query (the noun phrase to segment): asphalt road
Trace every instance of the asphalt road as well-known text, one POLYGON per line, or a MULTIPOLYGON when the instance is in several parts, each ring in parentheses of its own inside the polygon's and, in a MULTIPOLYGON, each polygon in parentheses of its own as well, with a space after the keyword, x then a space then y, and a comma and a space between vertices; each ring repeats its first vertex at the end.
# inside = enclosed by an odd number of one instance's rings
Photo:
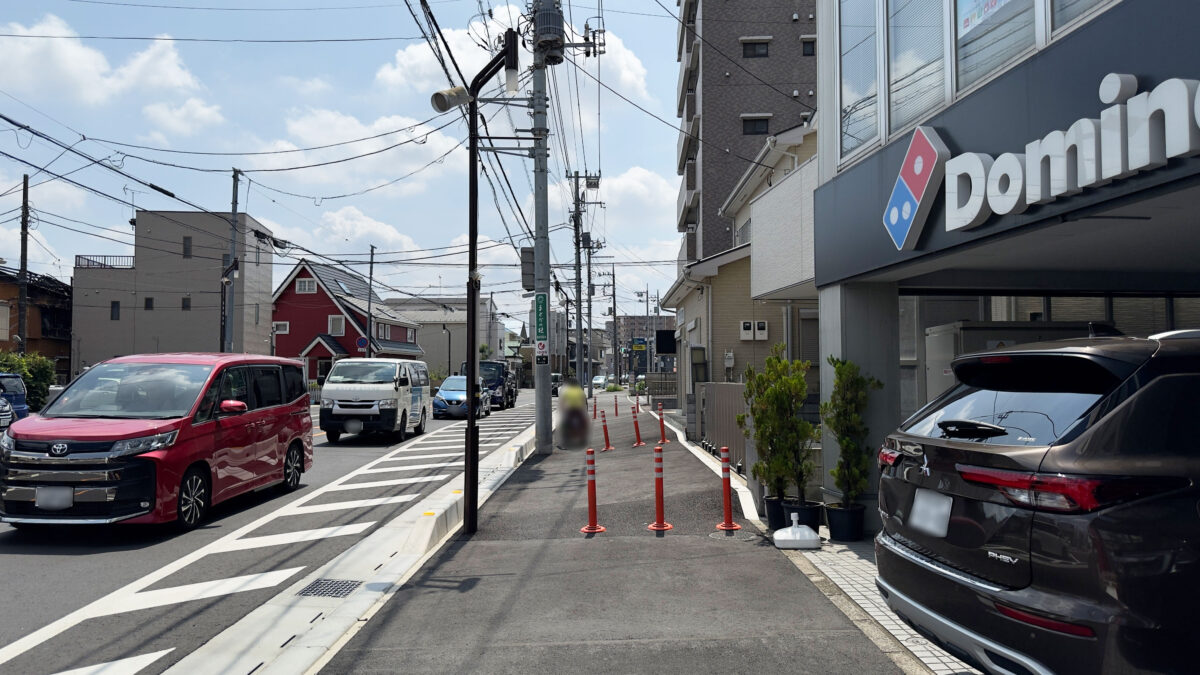
MULTIPOLYGON (((274 489, 248 495, 214 507, 207 525, 183 535, 159 526, 63 527, 27 533, 0 523, 0 672, 55 673, 162 651, 138 673, 161 672, 294 581, 328 561, 462 471, 462 420, 430 420, 425 435, 405 441, 404 463, 389 463, 362 472, 362 468, 398 446, 382 436, 345 436, 337 446, 316 435, 314 467, 303 476, 303 488, 286 496, 274 489), (308 498, 303 507, 289 508, 292 503, 308 498), (230 534, 252 527, 231 540, 230 534)), ((485 452, 490 442, 500 443, 533 423, 533 390, 525 390, 513 410, 495 411, 481 422, 485 452)))

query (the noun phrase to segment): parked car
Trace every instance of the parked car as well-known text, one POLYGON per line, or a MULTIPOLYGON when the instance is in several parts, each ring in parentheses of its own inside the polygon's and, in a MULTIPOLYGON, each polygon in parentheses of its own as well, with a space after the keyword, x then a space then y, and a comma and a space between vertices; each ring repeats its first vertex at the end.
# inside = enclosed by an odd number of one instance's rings
POLYGON ((888 604, 906 621, 960 657, 990 672, 1018 673, 1079 672, 1194 672, 1194 632, 1200 621, 1200 454, 1196 448, 1195 416, 1200 407, 1200 331, 1185 331, 1144 338, 1092 338, 1019 346, 959 357, 951 364, 959 384, 916 413, 888 438, 880 451, 879 508, 884 528, 876 538, 877 584, 888 604))
POLYGON ((234 354, 156 354, 121 357, 92 366, 37 416, 16 421, 0 437, 0 520, 18 525, 175 522, 185 530, 202 523, 211 506, 239 494, 277 484, 287 491, 300 487, 301 474, 313 466, 312 427, 306 383, 300 362, 280 358, 234 354))
POLYGON ((551 373, 551 390, 552 396, 557 396, 559 392, 559 389, 563 382, 563 377, 561 373, 551 373))
MULTIPOLYGON (((494 361, 484 360, 479 362, 479 376, 490 391, 491 405, 497 406, 501 409, 510 408, 515 405, 517 392, 516 387, 510 386, 508 364, 504 361, 494 361)), ((463 360, 460 372, 465 373, 467 368, 467 363, 463 360)))
POLYGON ((395 434, 402 442, 409 431, 419 434, 424 433, 427 420, 433 413, 428 370, 425 362, 385 358, 345 358, 336 362, 327 376, 318 382, 321 386, 319 426, 325 432, 330 443, 338 443, 343 433, 377 432, 395 434))
MULTIPOLYGON (((433 413, 435 418, 448 417, 466 417, 468 413, 467 406, 467 381, 465 375, 446 377, 434 398, 433 405, 433 413)), ((476 417, 487 416, 491 414, 491 391, 484 384, 481 377, 477 381, 475 394, 477 403, 476 412, 476 417)))
POLYGON ((602 389, 606 386, 605 379, 604 375, 597 375, 592 378, 592 389, 602 389))
POLYGON ((0 397, 0 429, 5 429, 15 421, 15 414, 11 405, 6 398, 0 397))
POLYGON ((9 402, 17 419, 22 419, 28 416, 30 411, 27 402, 27 388, 20 374, 0 372, 0 395, 9 402))

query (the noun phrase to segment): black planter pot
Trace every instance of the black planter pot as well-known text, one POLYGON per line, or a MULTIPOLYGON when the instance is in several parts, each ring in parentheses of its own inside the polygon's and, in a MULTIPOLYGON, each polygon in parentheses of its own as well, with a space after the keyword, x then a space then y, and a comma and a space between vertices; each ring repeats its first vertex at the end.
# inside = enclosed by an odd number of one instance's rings
POLYGON ((788 525, 788 521, 785 517, 782 502, 780 498, 772 497, 764 497, 764 502, 768 528, 772 530, 780 529, 788 525))
POLYGON ((782 507, 784 512, 785 526, 792 526, 792 513, 798 514, 798 525, 808 525, 815 533, 819 530, 823 505, 821 502, 788 500, 783 502, 782 507))
POLYGON ((837 541, 857 541, 863 539, 865 506, 857 503, 844 508, 841 504, 831 504, 826 506, 826 514, 829 525, 830 539, 837 541))

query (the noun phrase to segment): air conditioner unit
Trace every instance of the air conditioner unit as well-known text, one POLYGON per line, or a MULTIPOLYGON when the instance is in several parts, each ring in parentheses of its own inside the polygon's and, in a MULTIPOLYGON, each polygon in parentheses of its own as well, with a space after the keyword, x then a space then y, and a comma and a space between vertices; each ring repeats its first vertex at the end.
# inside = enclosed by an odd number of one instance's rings
POLYGON ((754 322, 747 320, 740 321, 740 340, 747 341, 751 341, 755 339, 753 326, 754 322))
POLYGON ((754 339, 760 341, 764 341, 768 340, 768 322, 761 320, 755 322, 754 339))

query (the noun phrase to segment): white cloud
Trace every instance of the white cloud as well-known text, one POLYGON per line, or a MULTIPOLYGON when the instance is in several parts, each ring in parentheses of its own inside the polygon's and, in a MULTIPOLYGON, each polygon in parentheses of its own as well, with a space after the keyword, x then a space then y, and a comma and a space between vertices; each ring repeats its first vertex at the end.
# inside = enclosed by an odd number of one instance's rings
MULTIPOLYGON (((80 39, 34 39, 14 37, 0 39, 0 53, 5 54, 5 66, 0 71, 0 86, 22 93, 38 93, 57 92, 91 105, 102 104, 132 90, 195 90, 201 85, 183 63, 172 41, 155 41, 144 50, 131 55, 125 63, 114 69, 102 51, 86 46, 80 39)), ((21 35, 78 35, 65 21, 53 15, 48 15, 40 21, 27 27, 15 22, 2 25, 3 32, 21 35)))
MULTIPOLYGON (((33 208, 57 213, 76 212, 84 206, 88 198, 87 193, 80 189, 60 180, 47 180, 47 175, 30 172, 30 202, 33 208)), ((0 198, 0 212, 5 212, 20 207, 21 203, 20 175, 0 174, 0 192, 15 188, 12 193, 0 198)), ((56 164, 51 170, 57 168, 56 164)))
POLYGON ((293 89, 300 94, 306 96, 311 96, 329 91, 332 87, 327 81, 319 77, 315 77, 307 79, 303 79, 293 76, 286 76, 281 78, 281 82, 286 86, 293 89))
POLYGON ((224 119, 220 112, 220 106, 206 104, 200 99, 192 97, 186 100, 183 104, 173 107, 161 102, 147 105, 143 109, 143 114, 151 123, 172 134, 190 136, 207 127, 222 123, 224 119))

